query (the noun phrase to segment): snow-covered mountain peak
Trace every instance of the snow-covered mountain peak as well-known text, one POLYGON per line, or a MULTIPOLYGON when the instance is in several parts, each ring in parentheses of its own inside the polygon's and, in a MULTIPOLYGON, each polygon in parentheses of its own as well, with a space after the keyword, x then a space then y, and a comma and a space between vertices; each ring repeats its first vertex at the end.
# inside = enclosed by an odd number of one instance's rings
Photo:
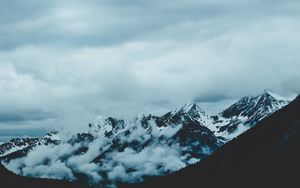
POLYGON ((195 103, 188 103, 186 104, 182 107, 182 108, 185 113, 195 112, 199 112, 204 114, 204 110, 199 107, 200 106, 195 103))
POLYGON ((229 140, 255 125, 260 121, 288 104, 289 104, 289 100, 286 99, 271 91, 265 90, 265 92, 257 96, 249 96, 241 98, 240 100, 232 105, 228 108, 223 111, 220 115, 213 117, 215 126, 219 129, 217 133, 219 135, 225 137, 229 140))
POLYGON ((177 115, 187 115, 191 117, 192 118, 198 118, 202 116, 205 116, 206 115, 204 111, 198 104, 194 103, 188 103, 183 106, 179 108, 178 108, 171 112, 172 116, 177 115))
POLYGON ((265 90, 264 94, 262 95, 265 96, 272 97, 274 99, 278 101, 289 101, 287 99, 277 94, 270 90, 265 90))
POLYGON ((250 117, 256 115, 258 115, 257 112, 261 112, 264 113, 260 115, 259 119, 266 117, 265 115, 275 111, 281 108, 289 103, 289 100, 286 99, 270 91, 266 90, 263 94, 256 96, 244 97, 242 98, 237 102, 232 105, 228 108, 224 110, 221 114, 223 117, 228 118, 237 116, 250 117))
POLYGON ((265 93, 260 96, 259 96, 255 98, 256 102, 256 108, 264 108, 260 110, 269 111, 277 110, 283 107, 289 103, 289 100, 288 100, 284 98, 279 95, 269 91, 266 91, 265 93))
POLYGON ((112 117, 108 117, 98 116, 95 120, 94 122, 89 124, 89 131, 90 133, 103 134, 103 135, 106 134, 114 132, 114 133, 118 131, 119 130, 124 128, 125 122, 124 120, 118 119, 112 117))
MULTIPOLYGON (((112 131, 113 127, 111 122, 108 119, 108 118, 102 116, 98 116, 95 121, 96 129, 96 131, 98 131, 97 129, 98 127, 100 131, 101 130, 103 133, 107 132, 112 131)), ((92 127, 91 125, 90 127, 92 127)))

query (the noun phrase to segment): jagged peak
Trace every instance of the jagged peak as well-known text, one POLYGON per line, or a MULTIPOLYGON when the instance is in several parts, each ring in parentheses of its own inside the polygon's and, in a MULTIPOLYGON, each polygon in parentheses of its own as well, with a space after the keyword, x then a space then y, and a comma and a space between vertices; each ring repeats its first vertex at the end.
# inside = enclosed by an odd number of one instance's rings
POLYGON ((248 96, 242 97, 240 100, 239 99, 237 103, 233 104, 233 105, 242 103, 246 103, 252 100, 255 100, 263 98, 276 100, 277 101, 282 101, 289 102, 289 100, 277 94, 270 90, 263 90, 265 91, 261 94, 256 96, 248 96))
POLYGON ((183 114, 194 113, 199 113, 204 115, 205 113, 204 111, 198 104, 194 103, 187 103, 181 107, 177 108, 176 110, 172 111, 172 115, 179 113, 185 113, 183 114))
POLYGON ((267 108, 277 110, 288 104, 290 101, 279 95, 269 90, 263 90, 265 91, 261 94, 256 96, 247 96, 242 98, 228 108, 221 112, 221 115, 225 117, 237 116, 241 114, 248 114, 244 112, 250 112, 259 111, 258 108, 267 108))
POLYGON ((270 90, 265 90, 263 94, 261 96, 271 97, 276 100, 281 101, 289 101, 287 99, 277 94, 270 90))
POLYGON ((112 131, 112 130, 122 128, 125 121, 121 119, 117 119, 112 117, 98 116, 97 116, 94 121, 94 123, 89 123, 89 131, 99 132, 100 131, 104 133, 106 133, 112 131))
POLYGON ((135 118, 127 123, 131 124, 129 125, 135 125, 141 123, 141 124, 146 123, 148 123, 148 121, 154 120, 159 116, 157 116, 150 114, 141 114, 137 116, 135 118))

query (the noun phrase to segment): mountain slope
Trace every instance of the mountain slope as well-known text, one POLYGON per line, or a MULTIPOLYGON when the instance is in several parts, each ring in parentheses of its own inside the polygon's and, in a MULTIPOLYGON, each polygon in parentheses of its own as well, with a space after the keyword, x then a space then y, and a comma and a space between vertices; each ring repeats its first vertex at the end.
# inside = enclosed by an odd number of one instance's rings
POLYGON ((39 138, 14 138, 5 143, 1 144, 0 147, 0 158, 3 156, 12 155, 16 152, 21 151, 29 151, 33 148, 39 145, 44 145, 55 144, 55 145, 59 144, 60 140, 57 138, 55 138, 57 132, 50 132, 52 133, 48 133, 46 136, 39 138))
POLYGON ((207 187, 299 187, 299 183, 298 179, 299 175, 300 163, 299 159, 300 155, 300 95, 290 104, 262 121, 255 127, 230 142, 219 149, 210 156, 198 163, 188 167, 173 174, 168 176, 155 178, 143 184, 122 187, 126 187, 207 187))
POLYGON ((56 180, 43 179, 39 179, 19 176, 7 170, 4 166, 0 164, 0 183, 1 187, 6 188, 85 188, 89 187, 78 183, 73 183, 56 180))
POLYGON ((8 155, 9 154, 14 152, 15 151, 21 150, 29 146, 34 145, 39 141, 39 138, 14 138, 16 139, 11 139, 11 140, 7 142, 2 144, 0 148, 0 156, 8 155))

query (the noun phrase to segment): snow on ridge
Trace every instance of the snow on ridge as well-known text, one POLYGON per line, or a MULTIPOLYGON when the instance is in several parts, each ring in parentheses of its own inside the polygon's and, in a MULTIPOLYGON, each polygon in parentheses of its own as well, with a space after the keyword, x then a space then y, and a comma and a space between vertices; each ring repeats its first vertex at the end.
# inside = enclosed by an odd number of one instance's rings
POLYGON ((279 95, 270 90, 266 90, 264 91, 275 99, 279 101, 289 101, 287 99, 282 96, 279 95))
POLYGON ((0 154, 0 157, 10 154, 16 151, 21 150, 27 147, 29 145, 26 145, 22 146, 14 146, 10 149, 6 151, 2 154, 0 154))

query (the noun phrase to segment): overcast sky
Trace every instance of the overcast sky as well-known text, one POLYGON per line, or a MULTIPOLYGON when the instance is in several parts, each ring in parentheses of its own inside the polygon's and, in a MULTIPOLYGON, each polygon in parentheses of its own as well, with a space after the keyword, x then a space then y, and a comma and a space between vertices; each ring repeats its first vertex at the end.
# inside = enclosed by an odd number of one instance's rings
POLYGON ((260 93, 265 89, 270 89, 282 95, 292 95, 300 92, 300 34, 300 0, 174 0, 170 1, 154 0, 93 0, 85 1, 67 0, 51 1, 29 0, 10 0, 0 2, 0 122, 1 138, 11 134, 11 130, 18 130, 26 134, 37 134, 37 131, 45 128, 66 126, 73 127, 84 126, 97 115, 108 115, 125 118, 129 118, 142 113, 160 113, 174 108, 187 102, 196 101, 206 106, 213 106, 208 104, 222 104, 246 95, 254 95, 260 93))

